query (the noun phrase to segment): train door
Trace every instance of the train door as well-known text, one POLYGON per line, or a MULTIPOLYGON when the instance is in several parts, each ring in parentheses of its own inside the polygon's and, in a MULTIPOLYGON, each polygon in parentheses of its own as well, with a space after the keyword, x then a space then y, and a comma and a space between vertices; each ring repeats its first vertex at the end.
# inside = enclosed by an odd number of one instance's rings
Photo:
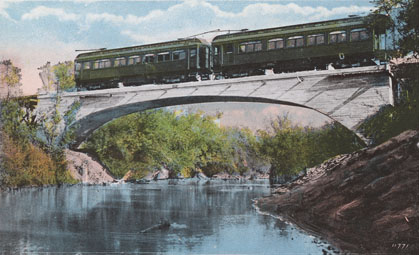
POLYGON ((213 64, 214 68, 218 68, 222 65, 222 61, 221 46, 218 45, 213 47, 213 64))
POLYGON ((190 69, 194 70, 195 69, 197 68, 197 48, 193 48, 189 49, 189 57, 190 69))
POLYGON ((205 69, 205 70, 209 69, 209 47, 205 46, 199 48, 199 67, 201 70, 205 69))
POLYGON ((234 47, 233 43, 227 43, 229 44, 224 44, 223 47, 223 66, 228 65, 234 64, 234 47))

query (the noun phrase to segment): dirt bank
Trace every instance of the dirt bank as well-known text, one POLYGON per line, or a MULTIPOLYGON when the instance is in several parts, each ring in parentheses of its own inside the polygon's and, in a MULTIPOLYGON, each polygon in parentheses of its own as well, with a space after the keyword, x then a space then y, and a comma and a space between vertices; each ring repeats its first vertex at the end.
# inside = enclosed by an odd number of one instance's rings
POLYGON ((112 182, 115 180, 106 170, 101 164, 94 160, 86 154, 69 150, 65 150, 65 152, 68 164, 68 168, 71 174, 75 179, 80 181, 84 183, 99 184, 106 182, 112 182))
POLYGON ((262 211, 276 214, 289 221, 307 230, 318 233, 342 250, 352 252, 390 254, 419 254, 419 131, 407 131, 376 147, 337 157, 328 161, 321 165, 308 171, 307 175, 290 184, 281 186, 272 197, 260 199, 257 204, 262 211))

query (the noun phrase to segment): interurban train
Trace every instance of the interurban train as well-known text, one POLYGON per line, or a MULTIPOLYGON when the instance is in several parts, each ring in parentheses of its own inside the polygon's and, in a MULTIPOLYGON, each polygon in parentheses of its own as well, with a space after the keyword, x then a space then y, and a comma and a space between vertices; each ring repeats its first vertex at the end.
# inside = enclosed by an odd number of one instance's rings
POLYGON ((100 50, 79 54, 75 60, 75 78, 78 90, 87 90, 109 88, 121 86, 135 86, 145 84, 157 84, 181 82, 204 79, 220 79, 264 74, 266 70, 271 70, 276 73, 318 69, 325 69, 331 66, 338 68, 367 65, 372 65, 386 60, 385 41, 385 35, 379 33, 371 26, 369 17, 355 16, 341 19, 256 30, 248 30, 216 36, 211 43, 203 39, 193 38, 122 48, 100 50))

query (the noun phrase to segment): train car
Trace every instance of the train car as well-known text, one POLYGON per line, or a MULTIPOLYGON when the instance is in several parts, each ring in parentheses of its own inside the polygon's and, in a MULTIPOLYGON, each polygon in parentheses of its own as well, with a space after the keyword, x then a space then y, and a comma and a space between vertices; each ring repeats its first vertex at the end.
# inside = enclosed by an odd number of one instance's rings
POLYGON ((121 48, 105 50, 101 50, 79 54, 75 60, 75 75, 76 85, 79 90, 88 90, 110 88, 121 86, 131 86, 154 83, 169 83, 186 81, 209 77, 211 70, 211 48, 209 43, 201 39, 194 38, 192 39, 180 39, 175 41, 121 48))
POLYGON ((374 61, 385 61, 385 56, 383 42, 383 36, 376 34, 374 30, 369 24, 369 17, 364 17, 355 16, 347 18, 327 21, 265 29, 240 32, 216 36, 212 43, 214 73, 219 77, 231 77, 264 74, 266 69, 273 69, 274 73, 318 69, 325 69, 332 64, 336 68, 375 64, 374 61))

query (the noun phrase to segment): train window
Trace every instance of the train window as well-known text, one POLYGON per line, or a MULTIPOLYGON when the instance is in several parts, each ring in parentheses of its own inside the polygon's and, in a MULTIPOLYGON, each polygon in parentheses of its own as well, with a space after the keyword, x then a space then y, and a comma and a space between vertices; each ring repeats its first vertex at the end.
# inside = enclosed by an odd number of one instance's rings
POLYGON ((111 61, 108 59, 104 59, 106 60, 102 60, 101 63, 103 63, 103 67, 106 68, 111 67, 111 61))
POLYGON ((81 63, 77 62, 75 62, 75 71, 80 71, 81 69, 81 63))
POLYGON ((125 66, 126 64, 126 58, 116 58, 114 61, 114 66, 125 66))
POLYGON ((128 65, 132 65, 136 64, 141 63, 141 57, 139 56, 132 56, 128 58, 128 65))
POLYGON ((158 56, 158 62, 163 62, 168 61, 170 60, 170 56, 169 52, 162 52, 164 53, 159 53, 158 56))
POLYGON ((184 50, 179 50, 181 51, 175 51, 172 53, 173 57, 173 60, 182 60, 186 58, 186 54, 184 50))
POLYGON ((275 38, 277 39, 272 39, 268 41, 268 50, 279 49, 283 48, 284 46, 284 40, 281 38, 275 38))
POLYGON ((304 46, 304 37, 302 36, 296 36, 292 37, 289 37, 287 40, 287 48, 301 47, 304 46))
POLYGON ((147 63, 154 63, 155 57, 155 55, 153 54, 148 54, 144 56, 144 62, 147 63))
POLYGON ((329 43, 333 44, 334 43, 338 43, 345 42, 346 40, 346 31, 337 31, 329 33, 329 43))
POLYGON ((190 57, 195 57, 197 52, 196 49, 191 49, 190 52, 190 57))
POLYGON ((220 49, 219 50, 220 46, 215 46, 214 49, 214 54, 216 57, 219 53, 220 49))
POLYGON ((86 70, 90 69, 91 67, 91 63, 89 62, 84 62, 83 65, 83 69, 86 70))
POLYGON ((106 59, 102 60, 98 60, 93 63, 93 69, 99 69, 111 67, 111 61, 109 59, 106 59))
POLYGON ((261 51, 262 49, 262 43, 259 41, 255 41, 253 42, 248 42, 242 43, 239 45, 239 49, 240 53, 242 53, 246 52, 246 53, 250 52, 254 52, 261 51))
POLYGON ((325 43, 325 35, 323 34, 319 34, 321 35, 316 36, 316 43, 317 45, 321 45, 325 43))
POLYGON ((255 42, 254 46, 254 50, 255 52, 263 50, 262 49, 262 44, 259 40, 258 42, 255 42))
POLYGON ((308 46, 319 45, 324 44, 324 34, 318 34, 314 35, 311 35, 307 36, 307 44, 308 46))
POLYGON ((246 45, 244 44, 240 44, 239 47, 239 52, 241 53, 245 53, 246 51, 246 45))
POLYGON ((225 54, 231 54, 235 51, 234 50, 233 44, 228 44, 224 45, 225 50, 225 54))
POLYGON ((356 41, 365 40, 369 38, 368 32, 363 28, 359 29, 355 29, 351 30, 350 39, 352 41, 356 41))
POLYGON ((364 31, 360 31, 360 39, 363 40, 369 39, 369 35, 367 31, 365 29, 364 31))

